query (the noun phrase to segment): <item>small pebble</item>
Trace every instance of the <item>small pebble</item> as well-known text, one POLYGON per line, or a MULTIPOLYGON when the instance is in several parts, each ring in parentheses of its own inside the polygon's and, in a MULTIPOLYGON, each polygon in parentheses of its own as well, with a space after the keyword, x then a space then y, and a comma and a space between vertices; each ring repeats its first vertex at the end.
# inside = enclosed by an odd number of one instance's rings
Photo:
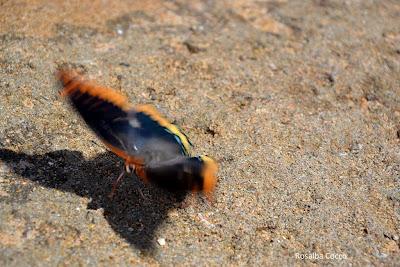
POLYGON ((378 252, 379 253, 377 253, 374 255, 378 258, 386 258, 388 255, 387 254, 378 252))
POLYGON ((198 213, 198 216, 201 222, 208 228, 210 228, 210 229, 215 227, 215 225, 211 223, 200 213, 198 213))
POLYGON ((165 238, 159 238, 158 240, 157 238, 157 243, 161 246, 165 246, 166 245, 166 241, 165 238))
POLYGON ((4 164, 0 163, 0 173, 4 174, 10 172, 10 168, 4 164))

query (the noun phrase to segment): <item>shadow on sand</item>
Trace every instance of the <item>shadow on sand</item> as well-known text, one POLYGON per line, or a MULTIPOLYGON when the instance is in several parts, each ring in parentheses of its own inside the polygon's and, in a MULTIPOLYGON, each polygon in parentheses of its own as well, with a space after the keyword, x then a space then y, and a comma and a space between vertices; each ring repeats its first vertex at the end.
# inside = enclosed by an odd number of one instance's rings
POLYGON ((14 173, 47 187, 74 193, 80 196, 91 198, 88 209, 96 209, 103 208, 105 217, 114 231, 124 238, 131 244, 145 253, 151 254, 154 249, 154 238, 156 230, 166 218, 169 210, 179 206, 187 194, 172 194, 151 186, 146 186, 132 174, 127 176, 119 187, 112 201, 108 196, 111 190, 111 184, 121 171, 123 164, 120 159, 115 156, 110 152, 100 154, 87 161, 79 151, 62 150, 36 155, 29 155, 6 149, 0 149, 0 158, 14 173), (139 193, 139 189, 145 194, 145 200, 139 193))

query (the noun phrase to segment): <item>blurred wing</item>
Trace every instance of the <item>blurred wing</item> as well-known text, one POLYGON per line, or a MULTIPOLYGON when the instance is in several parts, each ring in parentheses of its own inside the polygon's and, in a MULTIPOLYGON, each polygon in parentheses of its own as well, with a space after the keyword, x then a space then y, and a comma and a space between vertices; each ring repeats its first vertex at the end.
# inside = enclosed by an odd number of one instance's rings
POLYGON ((198 157, 182 157, 167 161, 147 165, 136 169, 136 174, 144 180, 152 182, 158 186, 171 191, 202 191, 210 194, 215 189, 216 181, 217 165, 214 160, 206 156, 200 156, 198 157))
POLYGON ((129 104, 126 98, 111 89, 99 86, 92 82, 84 80, 79 74, 74 71, 61 71, 57 74, 64 86, 63 95, 68 96, 72 104, 88 125, 99 137, 114 153, 123 158, 129 163, 136 164, 145 164, 152 162, 168 160, 183 155, 188 155, 189 143, 185 135, 180 132, 177 127, 171 124, 165 119, 151 106, 145 105, 132 108, 129 104))

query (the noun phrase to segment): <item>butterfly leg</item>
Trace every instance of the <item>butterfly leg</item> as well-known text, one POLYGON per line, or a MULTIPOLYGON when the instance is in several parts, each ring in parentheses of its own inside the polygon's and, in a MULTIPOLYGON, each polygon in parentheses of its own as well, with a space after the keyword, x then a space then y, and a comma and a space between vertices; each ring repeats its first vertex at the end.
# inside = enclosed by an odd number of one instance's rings
MULTIPOLYGON (((134 169, 134 170, 137 177, 138 177, 143 181, 141 182, 147 183, 147 179, 145 175, 144 168, 143 166, 139 165, 134 169)), ((138 188, 138 191, 141 197, 145 200, 147 200, 147 196, 146 198, 145 196, 140 188, 138 188)))
POLYGON ((127 174, 128 172, 128 174, 133 172, 135 169, 135 165, 133 165, 125 164, 125 169, 127 174))
POLYGON ((145 196, 140 188, 138 188, 138 191, 140 195, 142 198, 142 199, 147 200, 147 196, 146 198, 145 196))
POLYGON ((124 177, 126 173, 130 173, 131 171, 130 166, 126 165, 125 164, 125 168, 114 182, 113 182, 111 194, 110 192, 109 197, 110 198, 112 199, 114 197, 116 190, 124 177))
MULTIPOLYGON (((127 173, 129 174, 135 171, 136 168, 135 165, 127 164, 125 164, 125 167, 121 173, 115 181, 113 182, 112 189, 111 193, 109 194, 109 198, 113 198, 118 187, 127 173)), ((138 187, 138 191, 140 195, 143 199, 147 199, 144 195, 142 191, 138 187)))
MULTIPOLYGON (((126 171, 127 173, 131 173, 135 171, 135 170, 139 168, 134 165, 132 165, 126 164, 125 167, 126 167, 126 171)), ((146 198, 140 188, 138 188, 138 191, 142 198, 145 199, 146 199, 146 198)))

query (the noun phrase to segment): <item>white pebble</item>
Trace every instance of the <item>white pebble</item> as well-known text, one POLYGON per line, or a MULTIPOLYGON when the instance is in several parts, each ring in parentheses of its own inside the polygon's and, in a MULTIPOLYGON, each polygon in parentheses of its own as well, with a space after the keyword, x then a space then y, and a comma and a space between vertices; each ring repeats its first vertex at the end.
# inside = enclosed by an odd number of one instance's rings
POLYGON ((166 245, 166 241, 165 238, 161 238, 157 239, 158 244, 161 246, 162 246, 166 245))

